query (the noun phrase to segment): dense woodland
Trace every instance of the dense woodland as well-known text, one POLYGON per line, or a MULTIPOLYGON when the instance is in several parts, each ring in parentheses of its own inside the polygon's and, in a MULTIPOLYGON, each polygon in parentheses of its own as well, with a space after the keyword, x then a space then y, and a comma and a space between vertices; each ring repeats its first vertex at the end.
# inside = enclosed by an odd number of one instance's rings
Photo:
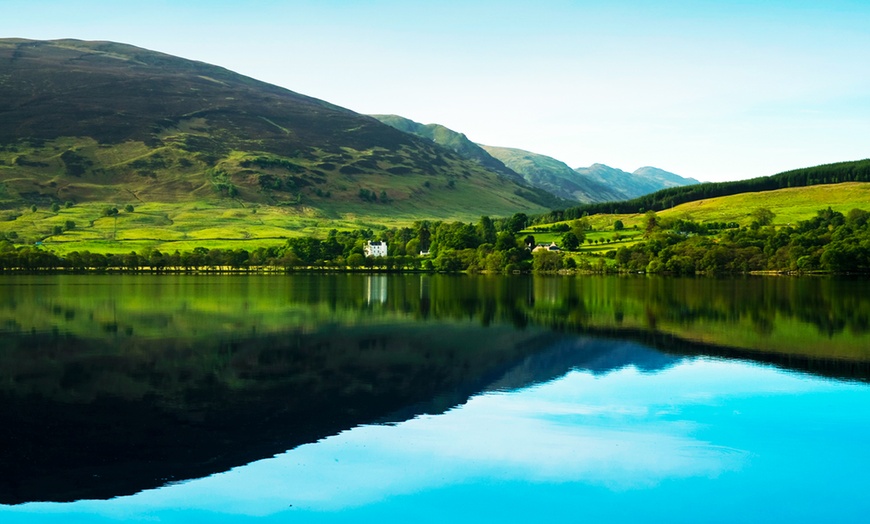
POLYGON ((815 217, 792 226, 776 228, 770 224, 774 215, 766 210, 757 210, 758 219, 748 227, 725 230, 712 236, 703 224, 682 220, 659 222, 654 212, 647 212, 645 240, 630 247, 623 247, 612 253, 619 269, 630 271, 642 271, 654 273, 689 274, 701 273, 708 274, 745 273, 755 271, 782 271, 799 272, 822 271, 835 273, 870 272, 870 212, 853 208, 846 216, 829 208, 818 211, 815 217))
POLYGON ((530 224, 529 216, 519 213, 507 219, 494 220, 484 215, 477 223, 422 221, 412 227, 394 228, 375 233, 369 229, 350 231, 331 230, 326 239, 303 237, 289 239, 284 246, 229 250, 197 248, 192 251, 165 253, 156 250, 120 255, 74 252, 62 257, 34 246, 15 246, 8 238, 0 243, 0 270, 85 270, 176 271, 227 270, 240 271, 256 269, 293 270, 299 269, 464 271, 509 272, 576 270, 595 272, 640 272, 684 275, 697 274, 735 274, 759 271, 801 272, 870 273, 870 212, 853 208, 847 215, 828 209, 817 211, 815 218, 790 226, 775 228, 772 223, 775 214, 765 209, 756 210, 752 225, 698 223, 688 220, 661 220, 653 210, 645 213, 643 241, 599 254, 589 254, 578 251, 589 228, 588 222, 582 218, 560 226, 562 251, 532 250, 536 243, 533 235, 522 233, 530 224), (385 240, 389 246, 388 257, 365 257, 364 245, 371 240, 385 240))

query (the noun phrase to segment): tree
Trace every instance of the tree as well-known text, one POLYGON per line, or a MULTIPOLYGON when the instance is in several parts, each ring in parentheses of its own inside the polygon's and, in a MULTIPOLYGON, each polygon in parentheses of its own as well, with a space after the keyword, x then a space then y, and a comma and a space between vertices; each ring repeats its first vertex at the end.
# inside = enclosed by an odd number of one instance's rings
POLYGON ((757 209, 750 214, 751 218, 753 218, 754 222, 757 222, 759 226, 766 226, 772 224, 773 220, 776 215, 770 209, 762 207, 757 209))
POLYGON ((573 232, 570 231, 562 235, 561 239, 562 247, 567 250, 571 251, 575 251, 580 246, 581 242, 573 232))
POLYGON ((130 213, 134 212, 134 208, 131 204, 127 204, 124 208, 125 212, 130 213))
POLYGON ((442 223, 436 231, 436 240, 439 249, 450 249, 459 250, 469 248, 476 248, 480 243, 476 229, 472 225, 461 222, 442 223))
POLYGON ((497 235, 494 223, 489 216, 481 216, 481 217, 477 225, 477 233, 482 243, 491 244, 495 244, 497 235))
POLYGON ((528 223, 528 216, 523 213, 516 213, 510 217, 505 224, 505 229, 515 235, 525 228, 528 223))
POLYGON ((37 211, 37 207, 35 204, 30 207, 31 212, 35 212, 34 213, 37 211))
POLYGON ((431 234, 428 221, 424 221, 419 224, 417 231, 417 236, 419 240, 419 249, 423 251, 428 251, 431 246, 431 234))
POLYGON ((433 261, 435 269, 439 271, 452 272, 462 271, 463 267, 461 260, 454 251, 448 251, 441 254, 433 261))
POLYGON ((504 231, 498 234, 495 245, 495 250, 504 252, 512 249, 516 249, 518 246, 516 239, 510 232, 504 231))
POLYGON ((556 271, 563 268, 563 262, 561 254, 557 252, 553 252, 546 250, 541 250, 533 254, 533 271, 556 271))
POLYGON ((579 219, 572 222, 570 231, 577 239, 579 244, 582 244, 586 237, 586 231, 591 229, 588 219, 584 217, 584 218, 579 219))
POLYGON ((849 211, 846 216, 846 223, 853 227, 863 227, 870 219, 870 212, 855 208, 849 211))
POLYGON ((585 232, 591 230, 592 228, 588 218, 584 216, 582 218, 574 220, 571 224, 571 229, 579 238, 581 235, 585 235, 585 232))
POLYGON ((56 202, 51 204, 50 209, 51 211, 57 213, 60 209, 60 205, 56 202))
POLYGON ((616 220, 613 226, 615 231, 620 231, 624 230, 624 223, 620 220, 616 220))
POLYGON ((353 253, 347 257, 347 265, 355 269, 363 266, 366 260, 364 256, 358 253, 353 253))
POLYGON ((406 254, 414 255, 418 255, 420 251, 420 243, 419 239, 413 238, 407 242, 405 246, 405 250, 406 254))
POLYGON ((654 210, 650 210, 645 213, 644 218, 644 226, 645 234, 648 235, 652 233, 655 229, 659 227, 659 220, 657 215, 654 210))

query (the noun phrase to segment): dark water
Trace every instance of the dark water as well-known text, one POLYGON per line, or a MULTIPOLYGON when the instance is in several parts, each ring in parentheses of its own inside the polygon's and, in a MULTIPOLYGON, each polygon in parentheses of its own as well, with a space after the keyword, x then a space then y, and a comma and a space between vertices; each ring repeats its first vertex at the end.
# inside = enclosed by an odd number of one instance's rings
POLYGON ((0 522, 215 521, 219 522, 448 521, 733 521, 863 522, 869 509, 867 470, 870 464, 870 282, 859 280, 758 278, 731 280, 695 279, 302 275, 294 276, 0 276, 0 522))

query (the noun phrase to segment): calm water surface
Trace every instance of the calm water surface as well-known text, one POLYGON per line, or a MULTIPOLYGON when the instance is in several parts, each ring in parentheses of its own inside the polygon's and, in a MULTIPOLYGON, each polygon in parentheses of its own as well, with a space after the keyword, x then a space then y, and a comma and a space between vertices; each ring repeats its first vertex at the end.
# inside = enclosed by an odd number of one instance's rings
POLYGON ((0 520, 4 522, 243 522, 490 521, 864 522, 869 510, 867 470, 870 465, 870 286, 867 281, 826 279, 689 279, 300 275, 296 276, 82 276, 0 277, 0 520))

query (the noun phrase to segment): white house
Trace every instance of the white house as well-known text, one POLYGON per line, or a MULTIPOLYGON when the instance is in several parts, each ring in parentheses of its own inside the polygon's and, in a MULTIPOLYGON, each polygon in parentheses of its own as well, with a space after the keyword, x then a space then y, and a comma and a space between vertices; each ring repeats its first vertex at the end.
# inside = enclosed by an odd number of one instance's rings
POLYGON ((373 257, 387 257, 387 242, 383 241, 371 242, 373 241, 368 241, 364 248, 365 255, 373 257))
POLYGON ((552 243, 548 245, 544 244, 539 244, 531 251, 536 252, 543 250, 552 251, 560 251, 560 248, 554 243, 556 242, 552 242, 552 243))

